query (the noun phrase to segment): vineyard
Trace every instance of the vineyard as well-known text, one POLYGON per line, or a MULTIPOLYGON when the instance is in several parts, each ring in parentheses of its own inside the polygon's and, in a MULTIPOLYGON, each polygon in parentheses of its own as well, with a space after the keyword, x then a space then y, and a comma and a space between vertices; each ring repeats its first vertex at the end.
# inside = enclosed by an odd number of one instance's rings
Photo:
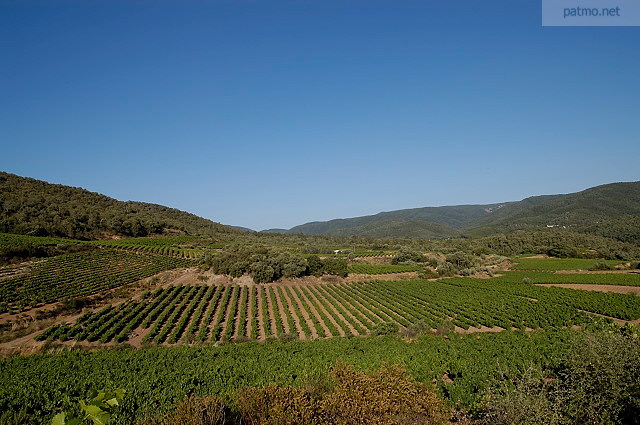
POLYGON ((138 254, 108 249, 96 249, 79 253, 62 255, 37 261, 29 266, 24 273, 0 280, 0 310, 19 309, 25 306, 33 306, 96 293, 108 289, 114 288, 155 274, 165 270, 194 265, 190 260, 157 255, 138 254))
POLYGON ((574 273, 570 273, 562 274, 549 272, 513 271, 501 272, 502 276, 496 277, 491 281, 510 283, 521 283, 524 279, 528 279, 533 283, 540 283, 587 284, 610 285, 635 286, 640 286, 640 273, 590 273, 586 274, 574 273))
POLYGON ((184 346, 141 350, 100 350, 93 352, 63 352, 57 355, 16 357, 0 361, 0 411, 27 409, 32 420, 25 423, 50 423, 52 415, 66 397, 83 397, 89 389, 99 385, 109 385, 127 390, 127 395, 113 424, 131 424, 147 415, 158 416, 170 409, 188 393, 229 395, 242 386, 265 384, 271 382, 301 386, 311 377, 322 376, 338 358, 365 369, 377 368, 383 361, 404 364, 415 378, 422 382, 435 382, 452 404, 472 405, 482 397, 488 384, 503 376, 518 376, 532 363, 547 363, 565 349, 571 336, 569 330, 553 330, 534 333, 514 332, 462 336, 421 338, 409 344, 395 337, 355 338, 333 338, 310 342, 306 341, 214 345, 195 347, 184 346), (444 374, 452 376, 456 383, 441 381, 444 374))
POLYGON ((142 253, 147 253, 172 256, 174 257, 195 259, 202 256, 204 252, 202 249, 194 248, 192 244, 201 238, 190 236, 178 236, 176 237, 150 238, 131 238, 103 241, 93 241, 92 244, 102 246, 132 251, 142 253))
POLYGON ((50 328, 37 337, 41 340, 70 340, 106 343, 113 342, 121 343, 137 336, 140 343, 164 344, 259 340, 290 337, 308 339, 372 334, 381 323, 393 322, 406 329, 419 323, 427 328, 436 329, 448 322, 464 330, 484 328, 518 329, 563 327, 588 323, 594 319, 593 313, 628 320, 640 318, 640 298, 628 295, 578 291, 560 288, 549 288, 485 279, 456 278, 439 281, 408 281, 316 284, 302 285, 193 285, 171 286, 148 293, 141 299, 83 314, 75 324, 60 324, 50 328))
POLYGON ((67 245, 81 244, 82 242, 75 240, 51 237, 41 237, 22 235, 0 233, 0 249, 25 245, 31 245, 35 246, 46 245, 50 245, 69 244, 67 245))

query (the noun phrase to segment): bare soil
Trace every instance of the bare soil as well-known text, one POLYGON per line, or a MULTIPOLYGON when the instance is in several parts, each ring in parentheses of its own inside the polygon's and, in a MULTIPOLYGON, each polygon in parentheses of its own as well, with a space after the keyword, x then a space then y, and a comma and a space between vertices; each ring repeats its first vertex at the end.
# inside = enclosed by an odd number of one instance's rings
POLYGON ((461 334, 484 333, 495 333, 504 331, 505 329, 499 326, 489 327, 483 325, 480 327, 470 327, 466 330, 457 326, 455 328, 455 332, 461 334))

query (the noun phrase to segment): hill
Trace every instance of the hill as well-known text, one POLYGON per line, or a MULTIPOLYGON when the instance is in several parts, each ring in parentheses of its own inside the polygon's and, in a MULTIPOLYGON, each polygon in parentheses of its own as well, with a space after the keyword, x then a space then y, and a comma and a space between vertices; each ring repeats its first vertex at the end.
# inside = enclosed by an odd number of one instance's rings
POLYGON ((125 202, 79 188, 49 183, 35 179, 22 177, 4 172, 0 172, 0 232, 45 236, 54 236, 81 239, 96 239, 114 236, 143 236, 166 233, 173 234, 208 235, 216 233, 233 233, 241 231, 183 211, 159 205, 132 201, 125 202))
POLYGON ((454 237, 462 235, 475 236, 484 236, 520 230, 535 230, 549 227, 569 229, 576 232, 602 235, 629 242, 639 240, 637 236, 629 236, 628 229, 633 229, 640 211, 640 182, 610 184, 594 187, 577 193, 536 196, 517 201, 483 205, 467 205, 417 208, 383 212, 373 215, 320 222, 310 222, 287 230, 277 229, 278 233, 297 233, 319 235, 385 237, 431 239, 454 237), (608 223, 616 228, 607 230, 608 223))
POLYGON ((630 215, 640 215, 640 182, 606 184, 590 188, 580 192, 564 195, 558 195, 542 200, 534 198, 528 198, 518 203, 526 206, 515 209, 507 209, 506 215, 478 220, 470 231, 471 235, 502 233, 520 229, 531 230, 546 227, 566 228, 575 231, 598 234, 602 234, 601 226, 596 229, 595 225, 620 217, 630 215))

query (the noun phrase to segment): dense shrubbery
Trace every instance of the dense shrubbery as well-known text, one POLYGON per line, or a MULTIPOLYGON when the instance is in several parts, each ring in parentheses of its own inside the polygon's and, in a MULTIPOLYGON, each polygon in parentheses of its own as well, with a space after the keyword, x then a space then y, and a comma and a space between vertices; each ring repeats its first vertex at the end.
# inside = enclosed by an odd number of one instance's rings
POLYGON ((340 258, 331 258, 321 259, 316 256, 311 256, 307 259, 297 254, 269 247, 261 247, 237 245, 228 247, 222 252, 215 255, 205 257, 203 261, 204 268, 210 268, 215 274, 225 274, 234 277, 239 277, 245 274, 250 274, 256 283, 262 283, 275 281, 281 278, 293 278, 311 275, 319 276, 325 274, 347 276, 347 260, 340 258))
POLYGON ((427 259, 421 252, 413 250, 409 248, 405 247, 401 247, 397 253, 392 259, 392 264, 396 265, 399 264, 407 264, 426 263, 427 259))
POLYGON ((637 326, 628 326, 618 328, 614 325, 609 330, 592 333, 578 334, 572 350, 558 370, 544 370, 535 366, 518 379, 516 390, 508 391, 489 402, 484 423, 494 425, 507 425, 516 423, 526 425, 579 425, 586 424, 609 425, 623 425, 640 424, 640 344, 637 326))
POLYGON ((357 370, 339 361, 331 370, 329 379, 309 380, 303 388, 293 387, 284 387, 273 384, 257 387, 247 387, 236 392, 234 409, 227 407, 216 397, 190 397, 181 403, 174 412, 161 421, 148 422, 144 425, 159 424, 163 425, 184 424, 219 425, 241 424, 254 425, 311 425, 315 424, 338 425, 387 425, 416 424, 433 425, 446 423, 451 414, 442 399, 437 396, 432 386, 414 381, 401 366, 385 365, 377 371, 368 374, 357 370))

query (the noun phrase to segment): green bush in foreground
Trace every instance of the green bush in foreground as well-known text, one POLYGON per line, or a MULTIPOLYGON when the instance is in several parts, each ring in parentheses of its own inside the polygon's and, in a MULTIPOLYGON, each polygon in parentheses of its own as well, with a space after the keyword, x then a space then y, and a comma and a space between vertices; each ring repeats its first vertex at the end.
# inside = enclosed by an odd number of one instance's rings
POLYGON ((521 424, 526 425, 580 425, 584 424, 607 425, 625 425, 640 424, 640 343, 637 327, 627 325, 622 328, 612 327, 606 331, 581 333, 576 337, 572 349, 556 372, 537 367, 533 367, 520 377, 515 390, 507 392, 490 403, 483 423, 495 425, 521 424))

